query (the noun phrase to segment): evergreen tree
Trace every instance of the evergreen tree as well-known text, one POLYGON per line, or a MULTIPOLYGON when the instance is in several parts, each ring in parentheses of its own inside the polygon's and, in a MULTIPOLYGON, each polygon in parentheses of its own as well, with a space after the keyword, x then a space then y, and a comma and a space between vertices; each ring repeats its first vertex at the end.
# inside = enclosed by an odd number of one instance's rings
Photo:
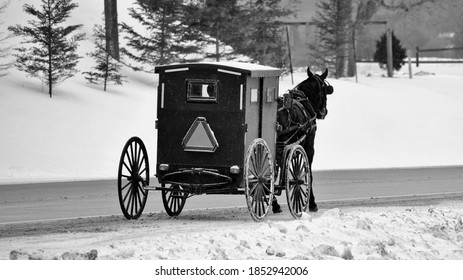
MULTIPOLYGON (((404 59, 406 58, 406 49, 402 47, 399 38, 398 40, 392 31, 392 42, 393 64, 393 68, 398 71, 405 63, 404 59)), ((387 64, 387 38, 385 32, 381 37, 379 41, 376 42, 376 51, 374 55, 374 61, 379 62, 380 68, 385 68, 387 64)))
POLYGON ((52 90, 54 86, 69 78, 73 77, 78 71, 76 66, 80 58, 76 53, 78 42, 84 39, 85 35, 81 33, 76 33, 83 25, 74 25, 62 26, 66 20, 70 16, 70 12, 78 6, 70 0, 42 0, 41 9, 36 9, 34 6, 26 4, 23 7, 24 12, 36 18, 29 21, 27 26, 18 25, 8 27, 15 35, 23 36, 26 39, 21 43, 28 46, 16 48, 16 67, 34 77, 41 79, 48 87, 50 98, 52 97, 52 90))
POLYGON ((332 74, 333 72, 336 77, 349 76, 348 70, 349 64, 349 57, 352 52, 351 34, 353 25, 350 18, 352 10, 351 1, 341 0, 324 0, 317 3, 317 11, 315 20, 316 32, 316 44, 310 46, 313 51, 314 64, 322 68, 327 66, 332 74))
POLYGON ((104 90, 105 92, 108 84, 121 85, 125 81, 124 78, 126 77, 120 74, 121 63, 112 58, 110 54, 106 50, 106 35, 104 27, 101 25, 95 25, 93 31, 94 41, 96 49, 93 52, 86 54, 95 59, 96 65, 91 69, 95 71, 83 72, 83 73, 88 82, 94 84, 103 84, 104 90))
POLYGON ((283 5, 282 0, 250 0, 242 6, 246 12, 241 21, 244 25, 240 28, 245 33, 241 36, 245 39, 239 41, 236 49, 260 63, 265 65, 269 65, 283 68, 285 65, 286 50, 287 48, 286 43, 283 39, 284 30, 279 20, 284 17, 286 17, 292 13, 292 7, 283 5))
POLYGON ((181 0, 137 0, 135 4, 136 8, 129 8, 129 14, 141 24, 144 28, 143 32, 125 23, 121 24, 122 30, 125 34, 124 39, 126 39, 128 48, 123 48, 122 51, 127 57, 144 66, 135 67, 133 69, 153 72, 156 65, 177 62, 185 62, 198 60, 198 58, 191 55, 200 52, 201 46, 197 40, 200 36, 196 29, 191 28, 184 22, 189 22, 184 11, 184 6, 181 0))
POLYGON ((244 18, 242 12, 237 3, 237 0, 209 0, 200 5, 186 5, 185 10, 187 15, 186 18, 189 21, 185 23, 192 28, 196 29, 207 35, 197 39, 205 44, 211 44, 215 45, 215 51, 209 54, 206 54, 206 58, 210 58, 214 57, 216 61, 220 61, 223 56, 227 59, 233 59, 236 54, 236 50, 232 52, 226 52, 225 48, 220 48, 225 44, 232 45, 241 40, 239 31, 245 26, 244 18))
MULTIPOLYGON (((6 71, 10 68, 12 64, 8 62, 4 60, 9 56, 9 52, 10 48, 8 47, 4 47, 3 45, 10 37, 11 36, 0 31, 0 77, 4 76, 6 75, 6 71)), ((4 10, 8 5, 11 2, 9 1, 5 2, 0 4, 0 14, 4 12, 4 10)), ((1 25, 5 22, 0 22, 0 26, 1 25)))

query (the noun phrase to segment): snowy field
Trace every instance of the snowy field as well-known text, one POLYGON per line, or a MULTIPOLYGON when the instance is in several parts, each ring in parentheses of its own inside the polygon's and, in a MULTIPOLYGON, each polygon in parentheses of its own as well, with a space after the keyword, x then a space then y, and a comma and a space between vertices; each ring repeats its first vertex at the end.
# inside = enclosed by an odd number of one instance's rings
MULTIPOLYGON (((131 136, 139 136, 147 146, 151 166, 155 165, 157 132, 154 127, 156 116, 156 76, 124 69, 125 74, 129 77, 129 82, 121 87, 110 87, 108 92, 103 92, 100 87, 86 84, 83 77, 79 76, 56 87, 54 97, 50 99, 38 80, 29 79, 12 68, 8 76, 1 78, 0 99, 0 126, 3 132, 0 142, 0 183, 93 179, 98 178, 115 178, 122 147, 131 136)), ((319 121, 315 147, 314 170, 457 165, 463 165, 463 95, 461 89, 463 78, 463 65, 438 65, 426 64, 414 69, 414 73, 421 73, 408 80, 408 75, 399 73, 393 78, 384 78, 375 65, 360 65, 359 83, 352 79, 329 80, 335 88, 335 93, 328 98, 329 114, 325 120, 319 121)), ((286 76, 280 81, 280 94, 292 87, 290 77, 286 76)), ((302 81, 306 76, 303 68, 294 75, 294 81, 302 81)))

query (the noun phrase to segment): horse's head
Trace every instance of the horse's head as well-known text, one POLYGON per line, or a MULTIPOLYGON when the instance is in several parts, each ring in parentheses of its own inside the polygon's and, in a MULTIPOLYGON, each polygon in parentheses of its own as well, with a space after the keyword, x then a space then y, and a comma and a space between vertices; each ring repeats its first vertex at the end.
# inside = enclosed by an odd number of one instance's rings
POLYGON ((327 106, 327 95, 333 94, 334 90, 333 87, 326 82, 326 78, 328 74, 328 68, 320 75, 312 73, 309 67, 307 69, 308 78, 296 86, 295 89, 303 92, 310 101, 317 115, 317 119, 324 119, 328 113, 327 106))

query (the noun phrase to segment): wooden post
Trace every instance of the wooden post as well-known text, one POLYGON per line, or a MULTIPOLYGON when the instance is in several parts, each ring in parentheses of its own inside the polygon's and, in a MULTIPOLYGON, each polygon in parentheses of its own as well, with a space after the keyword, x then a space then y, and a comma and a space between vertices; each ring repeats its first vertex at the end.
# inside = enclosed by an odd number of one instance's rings
POLYGON ((356 43, 355 39, 356 33, 356 24, 355 22, 353 26, 352 37, 353 52, 354 60, 354 71, 356 82, 357 83, 358 83, 358 79, 357 66, 356 61, 357 63, 356 50, 356 43))
POLYGON ((409 77, 411 79, 413 78, 412 67, 411 58, 412 52, 409 48, 407 51, 408 61, 409 77))
POLYGON ((393 55, 392 32, 388 25, 386 33, 387 49, 387 71, 388 77, 393 77, 393 55))
POLYGON ((416 47, 416 66, 419 67, 419 51, 420 53, 419 47, 416 47))
POLYGON ((292 84, 294 84, 293 71, 292 60, 291 53, 290 40, 289 33, 289 29, 287 25, 286 27, 287 43, 288 47, 288 51, 290 67, 291 78, 292 84))
POLYGON ((104 0, 105 25, 106 37, 106 52, 111 56, 118 61, 120 60, 119 51, 118 28, 117 5, 117 0, 104 0))

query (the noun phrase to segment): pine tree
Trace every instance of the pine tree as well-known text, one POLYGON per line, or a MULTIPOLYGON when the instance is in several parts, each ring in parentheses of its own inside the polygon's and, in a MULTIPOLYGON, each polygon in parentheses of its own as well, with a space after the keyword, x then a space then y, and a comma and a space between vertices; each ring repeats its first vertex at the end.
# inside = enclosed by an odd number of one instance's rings
POLYGON ((313 64, 321 68, 324 66, 329 68, 330 72, 335 73, 336 71, 336 58, 337 40, 336 35, 337 31, 336 24, 336 20, 338 12, 337 9, 337 0, 325 0, 317 3, 317 7, 316 18, 314 22, 316 27, 316 44, 311 44, 309 49, 313 50, 312 55, 314 60, 313 64))
POLYGON ((95 45, 95 49, 93 52, 86 54, 95 59, 96 66, 92 67, 92 71, 82 73, 85 77, 89 83, 96 84, 102 84, 105 92, 108 84, 121 85, 125 81, 125 77, 120 73, 121 67, 121 63, 113 59, 110 55, 106 50, 106 35, 104 27, 101 25, 95 25, 93 31, 94 41, 95 45))
POLYGON ((198 30, 207 35, 197 39, 206 44, 215 45, 215 51, 210 53, 206 54, 206 58, 215 58, 216 61, 220 61, 222 57, 229 59, 233 59, 237 54, 236 50, 229 52, 222 47, 225 45, 232 45, 243 39, 240 36, 240 25, 245 26, 244 18, 242 12, 237 3, 237 0, 209 0, 201 5, 187 5, 185 8, 187 22, 185 23, 190 27, 198 30))
POLYGON ((313 51, 313 56, 316 65, 323 68, 328 67, 331 73, 334 73, 336 77, 349 76, 349 60, 352 50, 352 45, 351 34, 353 26, 351 20, 352 5, 350 0, 324 0, 317 3, 317 10, 316 17, 314 21, 316 28, 316 44, 310 46, 313 51))
POLYGON ((84 39, 85 35, 81 33, 76 33, 83 25, 74 25, 62 26, 70 15, 70 12, 78 6, 70 0, 42 0, 41 9, 36 9, 34 6, 26 4, 23 7, 24 12, 36 18, 29 21, 27 26, 18 25, 8 27, 15 35, 24 37, 22 44, 28 46, 16 48, 16 67, 20 70, 26 72, 30 76, 38 78, 47 85, 50 98, 52 97, 52 90, 54 86, 69 78, 73 77, 78 71, 76 67, 80 58, 76 53, 78 42, 84 39))
POLYGON ((128 48, 123 48, 122 51, 126 56, 143 66, 134 67, 134 69, 149 72, 153 72, 156 65, 177 62, 185 62, 197 60, 198 58, 190 55, 200 52, 201 46, 196 39, 200 36, 196 29, 189 28, 187 24, 188 20, 185 16, 182 0, 136 0, 136 8, 129 8, 129 14, 141 24, 145 30, 140 30, 123 23, 121 25, 122 30, 125 34, 124 39, 126 39, 128 48))
MULTIPOLYGON (((402 47, 399 39, 395 36, 392 31, 392 42, 393 64, 393 68, 398 71, 405 63, 404 59, 405 59, 407 55, 406 53, 406 49, 402 47)), ((380 40, 376 42, 376 51, 374 55, 374 61, 378 62, 381 68, 385 68, 385 65, 387 65, 387 38, 385 32, 380 38, 380 40)))
POLYGON ((240 36, 244 38, 238 41, 236 46, 232 44, 236 49, 244 54, 249 56, 258 63, 284 68, 286 63, 285 57, 287 48, 286 43, 283 39, 284 30, 279 20, 290 15, 293 11, 291 6, 284 6, 281 0, 248 0, 242 7, 245 11, 244 15, 241 20, 242 25, 238 28, 244 33, 240 36))
MULTIPOLYGON (((4 76, 8 73, 6 71, 10 68, 12 64, 10 62, 6 61, 6 59, 9 55, 9 53, 10 47, 4 47, 3 44, 10 38, 10 34, 5 34, 2 32, 0 32, 0 77, 4 76)), ((10 1, 6 1, 8 2, 1 3, 0 6, 0 14, 3 13, 5 8, 9 5, 10 1)), ((0 22, 1 26, 4 22, 0 22)))

